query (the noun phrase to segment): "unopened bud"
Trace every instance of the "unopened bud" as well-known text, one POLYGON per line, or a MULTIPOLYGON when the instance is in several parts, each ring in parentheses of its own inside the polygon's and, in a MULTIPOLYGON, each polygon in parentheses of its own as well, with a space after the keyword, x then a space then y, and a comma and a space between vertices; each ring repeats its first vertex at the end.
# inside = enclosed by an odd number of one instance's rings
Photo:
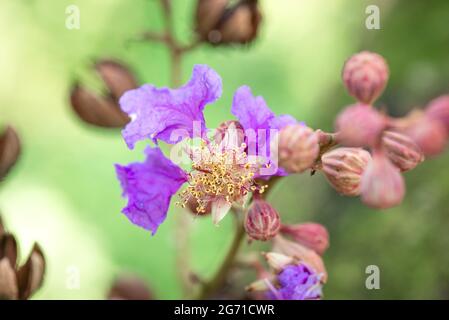
POLYGON ((346 196, 356 196, 360 194, 360 185, 361 177, 368 164, 371 159, 370 153, 363 149, 359 148, 337 148, 323 154, 321 158, 322 166, 322 170, 330 184, 334 187, 337 192, 346 196))
POLYGON ((296 124, 294 125, 289 125, 281 130, 279 144, 279 158, 280 166, 289 172, 295 173, 299 173, 311 167, 314 163, 320 151, 318 135, 310 128, 301 124, 296 124))
POLYGON ((339 114, 336 120, 335 126, 338 132, 337 139, 342 145, 350 147, 356 147, 373 146, 377 144, 381 136, 382 131, 384 130, 387 124, 387 120, 385 116, 374 108, 368 105, 362 104, 356 104, 348 107, 339 114))
POLYGON ((197 13, 197 31, 201 39, 215 45, 235 43, 243 44, 251 42, 257 35, 259 26, 261 19, 261 14, 258 7, 257 0, 240 0, 230 6, 230 1, 210 0, 204 0, 198 2, 197 13))
POLYGON ((220 124, 216 130, 214 139, 217 144, 221 144, 225 148, 238 148, 244 143, 245 139, 245 135, 244 130, 242 126, 239 122, 234 120, 229 120, 231 121, 226 121, 220 124))
POLYGON ((313 250, 321 255, 326 251, 329 246, 329 235, 327 229, 323 225, 315 223, 302 223, 304 224, 286 225, 282 225, 281 229, 281 233, 289 235, 297 242, 313 250))
POLYGON ((404 180, 398 168, 394 166, 385 153, 375 149, 373 157, 362 176, 361 183, 361 199, 368 206, 379 209, 384 209, 399 205, 402 201, 405 194, 405 187, 404 180))
POLYGON ((19 157, 20 153, 20 141, 18 136, 16 132, 13 128, 8 126, 0 135, 0 180, 2 180, 17 161, 19 157))
POLYGON ((443 95, 431 101, 428 105, 426 109, 426 114, 430 117, 441 122, 442 122, 446 129, 447 133, 449 133, 449 95, 443 95))
POLYGON ((350 57, 346 62, 343 69, 342 75, 344 83, 350 95, 357 99, 360 102, 370 104, 374 102, 378 98, 385 88, 389 75, 389 71, 388 66, 383 57, 378 54, 366 51, 364 51, 350 57))
POLYGON ((424 160, 424 156, 419 147, 411 138, 406 135, 397 132, 391 131, 384 131, 382 138, 382 145, 388 157, 392 163, 402 171, 406 171, 410 170, 414 168, 420 163, 424 160))
POLYGON ((419 110, 413 110, 408 116, 397 121, 398 126, 398 130, 407 135, 419 146, 424 155, 429 156, 437 155, 444 151, 447 143, 448 133, 443 123, 440 121, 419 110))
POLYGON ((246 232, 250 238, 256 240, 265 241, 270 239, 274 237, 278 232, 280 228, 280 218, 278 213, 269 203, 264 200, 260 199, 255 199, 252 204, 248 211, 247 216, 245 222, 245 228, 246 232))

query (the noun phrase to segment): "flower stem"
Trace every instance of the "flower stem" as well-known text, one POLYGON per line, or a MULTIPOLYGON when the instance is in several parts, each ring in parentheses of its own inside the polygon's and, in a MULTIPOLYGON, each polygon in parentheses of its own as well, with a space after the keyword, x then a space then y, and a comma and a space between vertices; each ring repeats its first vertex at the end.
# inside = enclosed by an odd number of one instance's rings
POLYGON ((236 257, 244 238, 245 234, 244 224, 240 220, 237 216, 236 219, 239 219, 237 226, 236 232, 232 243, 228 252, 222 264, 216 273, 212 280, 204 284, 197 299, 207 299, 223 286, 226 281, 229 272, 232 268, 236 257))

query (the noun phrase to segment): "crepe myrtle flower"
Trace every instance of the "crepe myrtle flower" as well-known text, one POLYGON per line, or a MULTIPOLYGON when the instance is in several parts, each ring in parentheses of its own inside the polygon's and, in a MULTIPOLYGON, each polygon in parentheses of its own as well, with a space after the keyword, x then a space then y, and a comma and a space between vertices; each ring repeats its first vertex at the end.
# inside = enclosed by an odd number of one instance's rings
POLYGON ((209 137, 203 113, 205 106, 216 101, 222 95, 222 82, 220 76, 212 69, 205 65, 196 65, 188 83, 178 89, 160 88, 148 84, 126 92, 119 101, 122 110, 128 114, 131 120, 122 132, 125 141, 131 150, 139 140, 151 139, 155 146, 148 146, 145 150, 146 160, 141 163, 132 163, 125 166, 116 164, 116 173, 128 202, 122 211, 132 223, 155 233, 161 223, 165 220, 172 196, 186 183, 185 188, 181 191, 179 204, 184 207, 190 202, 197 203, 196 211, 203 214, 207 208, 211 208, 213 221, 217 224, 226 214, 234 203, 243 205, 247 197, 252 193, 262 193, 267 186, 256 182, 255 178, 268 178, 273 175, 285 175, 284 171, 277 166, 277 150, 271 147, 277 132, 287 125, 298 123, 293 117, 286 115, 276 116, 269 108, 262 97, 254 97, 249 87, 243 85, 235 93, 231 110, 245 132, 244 143, 230 143, 231 139, 225 139, 221 142, 209 137), (191 170, 185 171, 162 153, 158 146, 158 140, 170 144, 178 144, 187 138, 200 140, 199 145, 187 148, 191 170))

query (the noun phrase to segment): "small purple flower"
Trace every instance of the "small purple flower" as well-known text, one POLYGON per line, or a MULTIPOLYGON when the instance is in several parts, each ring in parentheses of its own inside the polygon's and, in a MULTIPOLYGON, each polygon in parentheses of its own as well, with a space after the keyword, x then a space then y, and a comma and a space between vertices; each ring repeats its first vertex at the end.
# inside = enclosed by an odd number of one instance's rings
POLYGON ((278 274, 277 278, 279 285, 277 289, 273 287, 271 291, 267 293, 269 299, 291 300, 313 300, 320 299, 322 295, 321 275, 315 273, 312 269, 303 263, 302 263, 297 265, 288 265, 278 274))
MULTIPOLYGON (((180 142, 179 131, 187 133, 184 137, 197 137, 194 128, 194 122, 202 125, 199 134, 204 144, 199 149, 201 156, 197 159, 191 158, 192 170, 187 173, 163 155, 159 148, 146 148, 146 161, 142 163, 133 163, 127 166, 116 165, 116 171, 123 190, 123 196, 128 198, 128 204, 122 211, 131 222, 155 233, 166 217, 171 198, 186 181, 188 185, 180 194, 180 205, 184 206, 191 200, 198 204, 197 213, 203 212, 207 206, 211 204, 213 221, 217 223, 224 217, 233 203, 243 203, 250 192, 263 192, 266 186, 257 184, 254 179, 261 165, 257 160, 253 164, 248 158, 246 150, 248 146, 244 144, 223 150, 220 146, 207 138, 203 110, 206 105, 215 101, 222 95, 222 80, 215 71, 204 65, 195 65, 191 79, 187 84, 177 89, 157 88, 151 85, 145 85, 137 89, 128 91, 120 98, 120 106, 132 119, 122 133, 128 146, 131 150, 138 140, 151 139, 155 144, 160 140, 170 144, 180 142), (232 164, 227 161, 234 158, 232 164)), ((257 132, 256 146, 269 144, 269 134, 263 135, 259 133, 270 129, 279 130, 287 124, 296 123, 295 119, 288 115, 275 116, 261 97, 254 97, 248 87, 244 86, 236 91, 232 108, 232 112, 239 120, 245 130, 253 130, 257 132)), ((268 164, 273 164, 270 153, 262 154, 257 153, 258 157, 263 156, 268 164)), ((283 173, 276 168, 273 173, 267 176, 283 173)), ((246 139, 247 143, 251 143, 251 139, 246 139)))

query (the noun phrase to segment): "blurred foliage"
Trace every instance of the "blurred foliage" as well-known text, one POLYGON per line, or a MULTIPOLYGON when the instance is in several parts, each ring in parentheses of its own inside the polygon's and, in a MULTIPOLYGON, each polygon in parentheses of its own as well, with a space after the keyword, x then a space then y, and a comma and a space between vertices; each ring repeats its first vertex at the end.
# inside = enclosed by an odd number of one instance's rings
MULTIPOLYGON (((125 163, 142 159, 142 143, 136 151, 128 151, 117 130, 97 129, 84 124, 71 112, 68 101, 70 85, 79 77, 96 87, 100 83, 87 67, 97 57, 117 57, 133 67, 141 81, 163 86, 168 85, 170 72, 166 49, 158 44, 130 41, 148 28, 163 28, 158 2, 154 0, 59 0, 3 0, 0 4, 0 71, 0 125, 13 124, 21 136, 23 151, 21 160, 0 187, 0 206, 4 219, 25 245, 21 252, 26 253, 35 239, 40 243, 47 257, 48 267, 46 282, 35 298, 103 298, 116 275, 124 270, 138 274, 148 280, 158 298, 179 298, 180 292, 175 275, 174 252, 177 236, 171 232, 174 220, 183 212, 173 207, 166 222, 154 238, 147 232, 132 225, 120 211, 124 203, 113 168, 113 163, 125 163), (72 3, 80 7, 81 13, 81 30, 65 29, 65 8, 72 3), (79 273, 79 288, 69 281, 79 273)), ((449 2, 444 0, 359 1, 353 0, 318 1, 262 0, 264 15, 261 37, 251 46, 243 48, 222 48, 202 47, 188 56, 183 65, 184 80, 188 79, 192 65, 206 62, 222 75, 225 92, 220 101, 206 109, 207 124, 212 127, 231 117, 230 108, 233 92, 242 84, 251 85, 255 94, 263 95, 275 113, 290 113, 315 128, 331 130, 336 113, 352 100, 345 92, 340 79, 340 71, 345 59, 353 53, 364 49, 376 51, 385 56, 391 68, 391 80, 378 105, 387 105, 392 114, 401 115, 411 108, 425 104, 432 96, 449 91, 449 2), (366 30, 365 25, 365 7, 370 4, 378 4, 381 11, 381 30, 366 30)), ((330 230, 331 246, 325 257, 330 279, 323 292, 328 299, 449 298, 449 232, 449 172, 443 168, 449 159, 448 154, 430 160, 406 175, 408 190, 404 205, 387 211, 376 211, 365 207, 356 199, 339 197, 321 176, 289 176, 272 191, 271 200, 286 222, 318 221, 330 230), (365 268, 373 263, 381 269, 381 290, 365 290, 365 268)), ((209 219, 196 218, 193 223, 192 250, 195 266, 201 275, 210 276, 222 258, 231 239, 232 220, 228 216, 219 228, 214 227, 209 219)), ((194 0, 174 0, 177 33, 185 42, 190 38, 194 0)))

